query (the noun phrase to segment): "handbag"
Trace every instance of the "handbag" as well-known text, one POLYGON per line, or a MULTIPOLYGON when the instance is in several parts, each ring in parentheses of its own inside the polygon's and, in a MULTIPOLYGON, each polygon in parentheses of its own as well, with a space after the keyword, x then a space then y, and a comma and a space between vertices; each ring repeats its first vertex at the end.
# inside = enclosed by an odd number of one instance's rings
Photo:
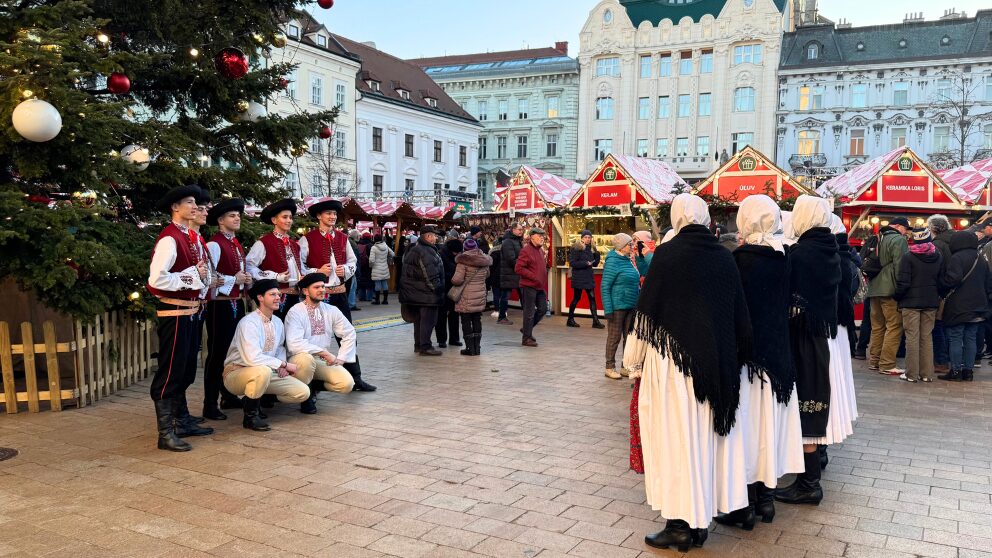
POLYGON ((470 281, 478 274, 481 268, 476 268, 474 272, 469 276, 467 276, 461 285, 452 286, 452 287, 447 294, 448 298, 453 302, 458 302, 462 296, 465 288, 470 281))

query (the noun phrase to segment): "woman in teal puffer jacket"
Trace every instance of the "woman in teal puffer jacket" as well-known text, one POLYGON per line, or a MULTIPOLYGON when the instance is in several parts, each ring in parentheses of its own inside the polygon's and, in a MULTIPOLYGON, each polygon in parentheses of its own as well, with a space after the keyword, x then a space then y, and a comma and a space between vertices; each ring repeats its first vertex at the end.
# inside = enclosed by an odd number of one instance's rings
POLYGON ((627 375, 627 371, 622 369, 619 373, 615 370, 615 357, 617 349, 624 337, 638 300, 641 275, 630 256, 633 242, 632 237, 624 233, 619 233, 612 238, 615 249, 607 254, 603 270, 601 293, 605 314, 608 321, 606 349, 606 366, 605 375, 613 380, 627 375))

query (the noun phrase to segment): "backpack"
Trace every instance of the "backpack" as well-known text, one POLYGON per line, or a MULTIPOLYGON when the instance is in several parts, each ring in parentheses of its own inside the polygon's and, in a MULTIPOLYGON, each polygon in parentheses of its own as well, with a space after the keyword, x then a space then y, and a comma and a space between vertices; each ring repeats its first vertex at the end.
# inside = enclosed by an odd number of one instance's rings
POLYGON ((869 280, 874 278, 880 274, 882 270, 882 266, 879 254, 880 241, 878 236, 872 236, 867 239, 862 252, 863 262, 861 267, 861 271, 869 280))

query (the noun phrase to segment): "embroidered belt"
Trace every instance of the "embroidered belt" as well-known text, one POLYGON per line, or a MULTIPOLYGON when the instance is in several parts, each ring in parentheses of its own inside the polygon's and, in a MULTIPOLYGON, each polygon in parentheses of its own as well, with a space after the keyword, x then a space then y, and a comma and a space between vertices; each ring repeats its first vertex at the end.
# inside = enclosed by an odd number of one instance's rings
POLYGON ((294 295, 299 294, 299 292, 298 288, 294 287, 288 287, 286 288, 281 288, 280 287, 279 292, 284 295, 294 295))
POLYGON ((236 301, 243 300, 241 296, 236 297, 224 296, 215 296, 210 300, 215 301, 236 301))
POLYGON ((191 300, 167 298, 163 297, 158 299, 164 304, 183 307, 183 309, 165 310, 158 310, 156 314, 160 317, 192 316, 200 312, 203 300, 191 300))
POLYGON ((342 294, 348 291, 344 285, 338 285, 333 287, 329 287, 325 289, 325 293, 329 295, 334 294, 342 294))

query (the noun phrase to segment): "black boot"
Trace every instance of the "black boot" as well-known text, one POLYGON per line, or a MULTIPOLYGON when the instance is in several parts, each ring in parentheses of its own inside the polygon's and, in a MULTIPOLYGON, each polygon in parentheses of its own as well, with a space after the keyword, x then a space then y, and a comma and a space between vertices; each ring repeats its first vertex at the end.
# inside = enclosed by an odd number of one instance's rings
POLYGON ((213 433, 215 429, 208 427, 202 427, 196 422, 195 417, 191 416, 186 405, 185 395, 181 395, 171 400, 174 414, 176 427, 175 431, 177 436, 181 437, 196 436, 205 436, 213 433))
POLYGON ((967 369, 961 371, 961 381, 973 381, 974 373, 973 369, 967 369))
POLYGON ((606 326, 602 323, 601 322, 598 315, 594 309, 593 314, 593 323, 592 327, 595 329, 605 329, 606 326))
POLYGON ((770 523, 774 520, 775 510, 773 493, 761 482, 755 484, 755 495, 756 499, 755 506, 755 514, 761 517, 763 523, 770 523))
POLYGON ((300 404, 300 412, 304 414, 312 415, 317 413, 317 405, 316 407, 317 396, 315 392, 311 389, 311 394, 309 398, 305 401, 300 404))
POLYGON ((185 392, 179 397, 181 404, 181 416, 184 420, 191 421, 195 424, 201 424, 205 422, 206 418, 202 416, 194 416, 189 412, 187 399, 185 392))
POLYGON ((372 300, 372 305, 379 305, 380 303, 380 291, 375 291, 375 296, 373 302, 372 300))
POLYGON ((216 405, 210 406, 209 404, 205 404, 203 410, 203 414, 204 418, 211 420, 227 420, 227 415, 222 412, 216 405))
POLYGON ((692 538, 693 546, 702 548, 708 537, 708 532, 709 532, 707 528, 701 528, 699 529, 692 529, 692 538))
POLYGON ((473 356, 481 356, 481 343, 482 333, 476 333, 473 342, 473 356))
POLYGON ((382 303, 384 305, 388 305, 388 298, 389 292, 387 289, 386 291, 382 291, 383 296, 382 303))
POLYGON ((463 335, 464 340, 465 344, 465 348, 459 351, 460 354, 466 356, 472 356, 474 351, 473 350, 473 333, 468 333, 463 335))
POLYGON ((951 369, 949 373, 938 376, 939 379, 949 381, 962 381, 962 376, 961 372, 957 369, 951 369))
POLYGON ((256 431, 268 431, 272 428, 260 418, 260 399, 252 399, 246 396, 242 398, 244 414, 243 423, 244 428, 256 431))
POLYGON ((377 390, 377 387, 364 381, 360 376, 354 378, 355 385, 354 386, 353 391, 364 392, 373 392, 377 390))
POLYGON ((820 460, 820 465, 821 471, 826 469, 829 462, 829 457, 827 453, 827 445, 818 445, 817 448, 819 454, 820 460))
POLYGON ((676 546, 679 552, 688 552, 694 541, 696 530, 690 528, 687 522, 682 520, 668 520, 666 524, 665 529, 657 533, 645 536, 645 543, 650 546, 657 548, 667 548, 671 546, 676 546))
POLYGON ((269 409, 274 407, 275 402, 277 401, 277 396, 270 394, 264 394, 260 399, 261 408, 269 409))
POLYGON ((779 502, 790 504, 809 504, 818 505, 824 496, 820 484, 820 457, 818 451, 804 452, 805 472, 797 475, 795 482, 790 486, 782 489, 776 490, 774 496, 779 502))
POLYGON ((580 326, 579 324, 575 322, 574 318, 570 316, 566 322, 566 326, 568 327, 579 328, 580 326))
POLYGON ((239 397, 233 396, 228 397, 222 394, 220 404, 220 409, 238 409, 242 408, 242 402, 239 397))
POLYGON ((756 499, 754 484, 747 486, 748 496, 748 505, 745 507, 726 514, 719 514, 715 519, 720 525, 735 526, 740 525, 742 529, 749 531, 753 530, 756 520, 754 504, 756 499))
POLYGON ((190 451, 192 446, 175 435, 175 420, 173 414, 173 400, 165 399, 154 401, 157 421, 158 435, 158 449, 180 452, 190 451))

